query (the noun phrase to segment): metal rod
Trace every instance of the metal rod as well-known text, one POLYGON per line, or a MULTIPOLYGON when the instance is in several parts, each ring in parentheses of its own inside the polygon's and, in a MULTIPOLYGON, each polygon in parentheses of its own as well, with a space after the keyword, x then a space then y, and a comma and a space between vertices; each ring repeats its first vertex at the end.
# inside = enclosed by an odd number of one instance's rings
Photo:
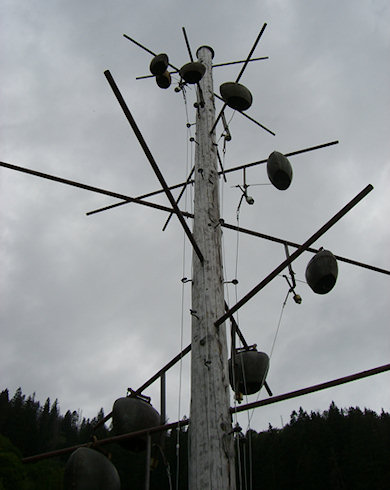
POLYGON ((182 31, 185 39, 185 41, 187 48, 188 52, 191 62, 193 62, 194 61, 190 46, 186 31, 184 27, 182 27, 182 31))
MULTIPOLYGON (((182 187, 182 188, 178 197, 176 200, 176 204, 179 204, 180 201, 182 196, 183 196, 188 184, 191 182, 191 178, 194 172, 195 167, 193 167, 186 181, 182 187)), ((170 213, 162 229, 162 231, 166 231, 165 230, 168 225, 173 213, 170 213)))
POLYGON ((260 40, 267 25, 265 22, 258 36, 255 41, 249 54, 239 74, 236 79, 236 83, 238 83, 252 55, 257 46, 257 45, 260 40))
MULTIPOLYGON (((340 143, 338 142, 340 141, 337 140, 330 142, 299 150, 283 154, 287 157, 293 156, 307 152, 312 151, 334 145, 340 143)), ((268 158, 262 160, 230 168, 225 170, 225 173, 228 173, 240 170, 244 168, 248 168, 254 166, 265 163, 267 162, 268 158)))
POLYGON ((288 258, 284 261, 272 272, 248 293, 227 312, 218 319, 215 323, 216 327, 220 325, 235 312, 245 304, 262 289, 286 267, 299 256, 314 242, 320 237, 349 211, 373 189, 373 185, 368 185, 354 198, 317 231, 288 258))
POLYGON ((189 425, 189 419, 179 421, 138 431, 125 434, 114 436, 107 438, 73 446, 56 450, 27 457, 22 459, 23 464, 58 456, 70 453, 81 447, 96 447, 124 441, 132 438, 165 431, 189 425))
POLYGON ((273 395, 273 394, 267 382, 265 380, 264 382, 264 386, 269 396, 272 397, 273 395))
MULTIPOLYGON (((266 405, 275 403, 326 389, 374 375, 390 371, 390 363, 378 367, 360 372, 330 381, 277 396, 237 407, 230 407, 231 413, 244 411, 266 405)), ((190 420, 186 419, 161 426, 112 437, 95 441, 94 444, 90 442, 61 449, 31 456, 22 459, 23 464, 62 455, 72 452, 80 447, 89 447, 100 446, 133 438, 142 435, 155 433, 189 425, 190 420)))
MULTIPOLYGON (((222 63, 212 65, 212 68, 225 66, 229 65, 245 63, 246 60, 239 60, 241 61, 237 61, 222 63)), ((269 58, 270 57, 266 56, 264 57, 252 58, 248 61, 250 62, 269 59, 269 58)), ((153 75, 142 75, 144 76, 140 76, 136 77, 136 80, 146 79, 156 77, 153 75)), ((180 71, 178 70, 168 72, 171 74, 177 73, 180 71)))
POLYGON ((150 488, 150 476, 151 456, 151 436, 148 432, 147 437, 146 457, 145 460, 145 490, 149 490, 150 488))
POLYGON ((224 101, 224 103, 222 109, 221 109, 219 114, 214 122, 214 123, 210 131, 210 134, 212 134, 215 129, 217 124, 223 113, 227 105, 224 101))
POLYGON ((272 135, 275 136, 276 134, 271 130, 244 112, 237 110, 239 113, 249 120, 253 122, 260 127, 272 135))
POLYGON ((222 122, 224 127, 225 135, 225 139, 226 141, 230 141, 232 139, 230 131, 225 117, 225 115, 223 112, 222 117, 222 122))
POLYGON ((117 86, 109 70, 106 70, 104 73, 108 82, 116 97, 132 129, 140 144, 160 183, 164 190, 167 197, 176 213, 178 218, 198 257, 201 263, 203 263, 203 256, 186 222, 182 213, 178 207, 174 198, 159 168, 146 143, 140 131, 117 86))
MULTIPOLYGON (((128 203, 130 201, 124 201, 117 203, 100 208, 87 212, 86 215, 88 216, 110 209, 123 205, 128 203)), ((135 199, 142 199, 163 193, 164 191, 163 189, 159 189, 159 190, 147 193, 136 197, 135 199)), ((185 186, 188 183, 186 182, 187 183, 182 183, 174 185, 169 187, 170 190, 173 190, 177 188, 185 186)), ((189 183, 193 182, 191 181, 187 182, 189 183)))
MULTIPOLYGON (((0 166, 10 169, 67 185, 123 200, 120 204, 124 204, 128 202, 133 202, 141 205, 170 213, 175 211, 173 209, 165 206, 142 200, 111 191, 106 190, 78 182, 37 171, 28 168, 15 165, 0 161, 0 166)), ((298 249, 302 245, 285 239, 272 236, 224 222, 221 226, 228 229, 271 241, 282 244, 286 243, 290 246, 298 249)), ((335 258, 340 261, 386 275, 390 275, 390 271, 382 268, 334 254, 335 258)), ((297 152, 293 152, 285 155, 295 154, 319 148, 324 145, 317 146, 297 152)), ((308 247, 306 251, 312 253, 317 253, 319 249, 308 247)), ((193 214, 182 211, 184 217, 193 218, 193 214)), ((333 142, 325 145, 327 146, 339 142, 333 142)), ((182 183, 176 186, 186 185, 182 183)), ((231 168, 224 171, 229 172, 231 168)), ((155 193, 162 193, 162 190, 155 193)), ((258 164, 263 162, 254 162, 258 164)), ((242 169, 242 166, 236 169, 242 169)))
MULTIPOLYGON (((158 55, 132 38, 125 34, 123 34, 124 37, 135 44, 136 45, 144 50, 153 56, 157 56, 158 55)), ((178 72, 179 70, 179 69, 170 63, 168 63, 168 65, 178 72)))
POLYGON ((160 379, 160 410, 161 424, 165 424, 166 422, 166 376, 165 372, 161 374, 160 379))
MULTIPOLYGON (((292 156, 303 153, 327 147, 339 143, 339 141, 333 141, 328 143, 322 144, 300 150, 298 150, 285 154, 286 157, 292 156)), ((251 167, 257 165, 262 164, 267 162, 267 158, 262 160, 246 164, 235 167, 219 172, 218 171, 219 175, 236 171, 251 167)), ((93 213, 104 211, 111 208, 125 204, 132 201, 123 201, 125 202, 118 203, 86 213, 88 215, 95 214, 93 213)), ((138 196, 137 199, 140 199, 154 195, 156 195, 165 192, 161 188, 160 190, 149 193, 142 196, 138 196)), ((179 187, 187 185, 187 182, 183 182, 170 187, 171 190, 179 187)), ((224 100, 215 94, 214 95, 222 100, 224 100)), ((193 184, 193 181, 188 182, 193 184)))
POLYGON ((189 344, 189 345, 169 362, 161 369, 147 381, 140 387, 136 390, 136 393, 139 394, 152 384, 155 381, 164 373, 167 371, 179 361, 188 353, 190 352, 191 348, 191 344, 189 344))
MULTIPOLYGON (((141 386, 135 391, 135 394, 140 394, 148 387, 164 374, 179 361, 188 353, 190 352, 191 348, 191 344, 190 344, 184 349, 170 361, 162 368, 150 378, 141 386)), ((109 420, 112 416, 112 411, 101 420, 95 424, 94 429, 95 430, 109 420)))
POLYGON ((221 173, 225 182, 227 182, 227 181, 226 177, 224 173, 224 169, 221 157, 217 148, 217 156, 219 164, 221 169, 221 173))
MULTIPOLYGON (((256 124, 257 125, 271 134, 275 136, 275 133, 271 130, 265 126, 260 123, 256 120, 244 112, 237 110, 235 111, 239 113, 241 113, 240 114, 256 124)), ((210 133, 214 130, 218 121, 220 117, 223 117, 224 111, 226 107, 226 106, 225 102, 224 105, 220 113, 211 130, 210 133)), ((223 102, 223 98, 214 93, 214 96, 223 102)))
MULTIPOLYGON (((301 244, 289 241, 285 239, 275 237, 258 232, 248 229, 242 228, 225 222, 221 224, 221 226, 230 230, 237 231, 253 236, 285 245, 285 243, 292 247, 297 248, 301 247, 301 244)), ((335 258, 340 261, 353 265, 384 274, 390 275, 390 271, 385 269, 374 266, 334 254, 335 258)), ((309 247, 305 251, 313 253, 318 253, 320 249, 309 247)))
POLYGON ((236 64, 241 64, 247 62, 247 63, 250 62, 261 60, 265 60, 270 58, 267 56, 264 57, 252 58, 248 60, 241 60, 237 61, 229 62, 214 64, 213 63, 212 68, 219 67, 236 64))
MULTIPOLYGON (((288 268, 290 276, 292 281, 292 285, 290 286, 293 290, 296 287, 295 274, 292 268, 291 262, 290 264, 289 262, 288 268)), ((284 243, 285 252, 286 254, 286 258, 289 258, 289 253, 288 244, 286 243, 284 243)), ((288 278, 287 281, 289 284, 288 278)))
POLYGON ((367 370, 319 384, 287 393, 244 405, 230 408, 232 413, 236 413, 275 403, 289 399, 294 398, 326 389, 374 375, 382 373, 390 370, 390 364, 386 364, 372 369, 367 370))
MULTIPOLYGON (((167 212, 174 212, 176 215, 176 211, 169 207, 132 197, 119 193, 92 186, 78 182, 37 171, 24 167, 18 166, 4 162, 0 162, 0 166, 24 173, 25 173, 56 182, 90 191, 109 196, 114 198, 123 200, 126 202, 133 202, 138 204, 167 212)), ((182 212, 184 216, 192 218, 193 214, 182 212)))
MULTIPOLYGON (((235 332, 236 332, 242 343, 245 348, 248 348, 248 345, 234 317, 232 316, 234 315, 230 315, 229 318, 232 324, 232 326, 235 332)), ((228 311, 229 311, 229 307, 225 300, 225 310, 228 311)))

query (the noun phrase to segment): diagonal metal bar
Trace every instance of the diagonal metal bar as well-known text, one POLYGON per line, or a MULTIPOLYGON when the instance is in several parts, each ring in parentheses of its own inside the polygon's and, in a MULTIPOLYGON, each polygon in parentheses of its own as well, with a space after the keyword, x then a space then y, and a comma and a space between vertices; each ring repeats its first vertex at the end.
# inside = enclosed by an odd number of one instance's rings
MULTIPOLYGON (((271 130, 265 126, 260 123, 256 120, 244 112, 237 110, 235 111, 239 113, 241 113, 240 114, 256 124, 266 131, 275 136, 275 133, 271 130)), ((223 98, 218 95, 219 94, 214 93, 214 96, 220 100, 223 101, 223 98)), ((221 116, 222 118, 224 115, 224 113, 222 113, 221 116)))
MULTIPOLYGON (((327 147, 339 143, 338 141, 333 141, 328 143, 322 144, 300 150, 298 150, 285 154, 287 157, 311 151, 327 147)), ((262 160, 238 166, 224 170, 219 172, 218 171, 219 175, 236 171, 262 164, 267 162, 267 158, 262 160)), ((126 201, 118 203, 91 211, 85 214, 89 215, 110 209, 127 203, 132 201, 126 200, 126 201)), ((137 197, 136 199, 141 199, 162 193, 165 191, 161 189, 137 197)), ((170 187, 171 190, 180 187, 187 185, 187 183, 188 182, 183 182, 170 187)), ((193 181, 189 181, 188 183, 193 183, 193 181)))
MULTIPOLYGON (((248 344, 245 339, 233 315, 231 314, 229 314, 229 318, 235 331, 240 339, 242 343, 245 348, 248 348, 248 344)), ((227 312, 231 311, 229 309, 229 307, 225 300, 225 311, 227 312)))
POLYGON ((239 64, 251 62, 261 60, 265 60, 270 58, 267 56, 264 57, 261 57, 253 58, 245 60, 241 60, 229 62, 214 64, 213 63, 212 68, 220 67, 225 66, 236 64, 239 64))
MULTIPOLYGON (((375 375, 390 371, 390 363, 387 364, 339 378, 298 390, 248 404, 229 408, 232 413, 240 412, 294 398, 304 395, 327 389, 375 375)), ((121 435, 95 441, 94 443, 86 443, 48 452, 26 457, 22 459, 22 463, 28 463, 61 455, 67 454, 72 452, 80 447, 87 447, 100 446, 136 437, 142 435, 160 432, 185 426, 190 424, 190 418, 165 425, 121 435)))
POLYGON ((378 374, 383 373, 390 370, 390 364, 386 364, 381 366, 336 379, 301 389, 255 402, 240 406, 230 408, 231 413, 236 413, 248 410, 282 401, 294 398, 326 389, 330 388, 378 374))
POLYGON ((250 59, 260 40, 262 36, 267 25, 267 23, 264 23, 264 24, 256 39, 248 56, 245 62, 243 67, 242 67, 240 72, 236 79, 236 83, 238 83, 244 72, 250 59))
MULTIPOLYGON (((132 201, 121 201, 121 202, 113 204, 100 208, 90 211, 86 213, 87 216, 120 206, 128 203, 132 201)), ((134 199, 140 200, 149 197, 163 193, 165 191, 162 189, 155 191, 135 197, 134 199)), ((169 187, 170 191, 177 188, 182 187, 187 184, 185 183, 180 183, 169 187)))
POLYGON ((195 61, 194 60, 191 50, 189 42, 186 31, 184 27, 182 27, 182 30, 184 37, 187 49, 191 62, 195 61))
POLYGON ((177 216, 199 259, 203 264, 203 256, 187 224, 181 211, 178 207, 174 198, 167 184, 142 135, 121 94, 109 70, 106 70, 104 73, 108 82, 116 97, 124 113, 124 114, 140 144, 160 183, 163 188, 168 199, 177 216))
MULTIPOLYGON (((157 54, 152 51, 135 40, 129 36, 125 34, 123 34, 124 37, 130 41, 153 56, 157 56, 157 54)), ((170 67, 171 66, 177 73, 179 70, 179 69, 170 63, 168 63, 170 67)))
MULTIPOLYGON (((240 71, 240 72, 236 79, 236 83, 238 83, 253 53, 256 48, 259 41, 267 25, 265 22, 259 34, 256 39, 254 44, 247 58, 244 63, 244 65, 240 71)), ((210 131, 210 134, 212 134, 227 105, 225 102, 224 104, 210 131)))
MULTIPOLYGON (((188 184, 191 182, 191 178, 194 172, 195 168, 196 167, 193 167, 184 185, 183 186, 181 191, 177 199, 176 198, 176 202, 178 205, 180 201, 182 196, 183 196, 188 184)), ((174 213, 170 213, 162 229, 162 231, 165 231, 173 214, 174 213)))
MULTIPOLYGON (((248 229, 239 227, 225 222, 220 225, 229 230, 236 231, 277 243, 286 244, 292 247, 297 248, 301 247, 301 244, 296 243, 285 239, 276 237, 258 232, 248 229)), ((333 254, 337 260, 380 273, 390 275, 390 271, 385 269, 374 266, 341 256, 333 254)), ((316 253, 320 250, 309 246, 306 250, 307 252, 316 253)))
POLYGON ((374 189, 372 185, 368 185, 362 191, 337 213, 324 225, 307 240, 289 257, 284 261, 272 272, 248 293, 235 305, 215 322, 215 326, 219 326, 228 318, 246 303, 262 289, 295 259, 299 256, 313 243, 320 237, 338 221, 370 192, 374 189))
POLYGON ((222 175, 225 182, 227 182, 226 175, 225 177, 223 163, 219 152, 217 148, 217 156, 221 170, 222 171, 218 172, 220 176, 221 175, 222 175))
MULTIPOLYGON (((310 147, 303 149, 283 154, 287 157, 293 156, 307 152, 308 152, 334 145, 340 142, 336 140, 331 142, 330 142, 310 147)), ((238 166, 229 168, 224 170, 224 173, 228 173, 248 168, 262 164, 267 163, 268 158, 257 161, 251 163, 245 164, 238 166)))
MULTIPOLYGON (((0 161, 0 166, 24 173, 60 183, 82 189, 123 200, 121 203, 133 202, 151 208, 170 213, 175 212, 172 208, 136 198, 131 197, 126 195, 85 184, 27 168, 0 161)), ((221 226, 228 229, 267 240, 282 244, 287 244, 295 248, 301 247, 301 245, 283 238, 276 237, 245 228, 238 227, 229 223, 223 222, 221 226)), ((390 275, 390 271, 379 267, 364 263, 358 261, 334 254, 335 258, 340 261, 386 275, 390 275)), ((319 250, 315 248, 309 247, 305 250, 312 253, 317 253, 319 250)), ((193 218, 194 214, 182 211, 183 215, 188 218, 193 218)), ((184 185, 185 183, 180 184, 184 185)))
MULTIPOLYGON (((18 166, 4 162, 0 162, 0 166, 39 177, 74 187, 79 188, 100 194, 123 200, 126 202, 133 202, 148 207, 167 212, 172 212, 176 213, 176 211, 169 207, 161 205, 155 203, 124 195, 124 194, 111 191, 67 179, 66 179, 49 174, 18 166)), ((181 212, 185 217, 193 218, 192 213, 181 212)))

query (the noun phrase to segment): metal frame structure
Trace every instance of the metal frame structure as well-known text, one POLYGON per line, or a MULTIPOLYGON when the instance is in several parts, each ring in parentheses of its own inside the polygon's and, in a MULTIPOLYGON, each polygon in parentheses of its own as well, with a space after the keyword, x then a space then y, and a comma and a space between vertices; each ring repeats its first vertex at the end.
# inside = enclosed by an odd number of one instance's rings
MULTIPOLYGON (((197 237, 201 237, 203 232, 197 223, 197 215, 182 211, 178 205, 187 185, 194 184, 200 189, 199 172, 192 170, 186 181, 172 186, 168 186, 115 81, 108 69, 104 74, 162 188, 137 197, 128 196, 4 162, 0 162, 0 166, 64 184, 113 197, 121 202, 88 212, 87 216, 131 202, 150 207, 169 213, 165 229, 172 214, 176 215, 193 248, 194 254, 193 265, 198 269, 196 283, 202 275, 209 250, 202 250, 197 237), (165 192, 171 207, 160 205, 145 200, 145 198, 165 192), (185 218, 195 219, 194 232, 189 229, 185 218), (174 198, 170 190, 182 187, 178 199, 174 198)), ((229 224, 218 218, 221 227, 283 244, 286 250, 286 259, 231 308, 224 302, 225 312, 216 317, 211 324, 208 318, 208 332, 214 331, 217 337, 223 323, 230 318, 231 324, 231 340, 233 356, 236 336, 240 338, 244 346, 249 347, 232 314, 244 305, 287 267, 292 274, 291 263, 305 251, 315 253, 319 251, 310 246, 369 193, 374 188, 369 184, 326 223, 301 245, 287 240, 270 236, 229 224), (288 246, 297 248, 290 256, 288 246)), ((205 47, 199 48, 197 55, 209 66, 208 83, 197 82, 198 99, 197 108, 198 112, 197 133, 202 140, 201 145, 209 148, 207 158, 198 150, 198 167, 212 156, 217 163, 217 153, 212 144, 216 126, 221 118, 224 122, 225 101, 217 117, 212 122, 210 127, 209 122, 200 111, 214 110, 214 98, 223 99, 214 93, 212 86, 211 68, 233 64, 243 64, 235 82, 240 80, 249 62, 266 59, 267 57, 251 58, 265 30, 267 24, 264 24, 245 60, 216 64, 211 64, 212 48, 205 47)), ((192 419, 166 424, 166 372, 195 347, 197 333, 191 343, 134 392, 140 394, 155 381, 160 380, 160 394, 161 426, 92 442, 25 458, 23 462, 31 462, 72 452, 79 447, 95 447, 147 434, 147 463, 150 459, 151 441, 150 434, 174 429, 190 424, 192 419)), ((265 387, 271 398, 228 409, 229 414, 235 413, 278 402, 360 379, 390 370, 390 363, 382 366, 281 395, 273 396, 269 387, 265 382, 265 387)), ((213 176, 214 185, 220 175, 224 176, 228 173, 241 170, 245 173, 245 169, 268 162, 266 158, 255 162, 240 165, 218 171, 211 167, 208 177, 213 176)), ((214 488, 235 489, 234 469, 231 454, 227 459, 227 465, 224 471, 229 473, 229 487, 223 477, 214 488)), ((390 271, 335 255, 336 259, 358 266, 388 275, 390 271)), ((288 157, 338 144, 338 140, 284 154, 288 157)), ((194 60, 186 30, 182 28, 185 42, 190 60, 194 60)), ((275 133, 243 112, 238 112, 272 135, 275 133)), ((154 52, 125 34, 124 37, 153 56, 154 52)), ((224 427, 221 440, 228 434, 232 435, 231 427, 224 427)), ((194 314, 192 331, 202 318, 194 314)), ((95 428, 105 423, 111 416, 111 412, 97 424, 95 428)), ((193 284, 193 300, 200 293, 195 290, 199 286, 193 284)), ((149 488, 149 472, 147 468, 145 488, 149 488)), ((191 488, 202 488, 194 481, 190 484, 191 488)), ((171 73, 180 72, 176 66, 169 64, 175 71, 171 73)), ((197 468, 197 472, 202 472, 205 468, 197 468)), ((136 77, 140 79, 149 78, 149 76, 136 77)), ((226 453, 226 441, 225 437, 224 442, 226 453)))

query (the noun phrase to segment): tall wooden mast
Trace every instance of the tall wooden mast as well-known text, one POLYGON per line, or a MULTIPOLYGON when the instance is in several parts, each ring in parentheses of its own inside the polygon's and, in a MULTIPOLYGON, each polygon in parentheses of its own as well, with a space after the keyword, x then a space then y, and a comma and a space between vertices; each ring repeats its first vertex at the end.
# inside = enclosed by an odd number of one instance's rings
POLYGON ((224 301, 220 219, 217 162, 217 149, 215 143, 215 133, 209 134, 215 120, 215 112, 212 70, 213 49, 203 45, 197 52, 198 60, 205 65, 207 71, 200 82, 201 94, 198 89, 198 104, 196 128, 194 211, 195 218, 193 232, 194 238, 202 252, 204 259, 202 263, 194 252, 193 257, 192 292, 192 342, 191 397, 189 475, 189 489, 194 490, 220 489, 224 490, 235 489, 234 449, 229 398, 229 385, 227 363, 227 347, 225 325, 215 326, 214 322, 224 314, 224 301))

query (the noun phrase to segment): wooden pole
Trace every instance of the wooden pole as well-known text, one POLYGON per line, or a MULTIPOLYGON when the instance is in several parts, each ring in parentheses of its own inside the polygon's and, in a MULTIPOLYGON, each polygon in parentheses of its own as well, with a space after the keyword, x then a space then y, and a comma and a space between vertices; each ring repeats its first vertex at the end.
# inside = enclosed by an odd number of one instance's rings
POLYGON ((189 486, 190 490, 235 490, 234 444, 229 406, 229 387, 227 363, 227 347, 225 327, 216 328, 214 323, 224 312, 224 302, 219 201, 217 158, 217 148, 215 144, 215 134, 210 132, 215 120, 215 112, 212 73, 212 62, 213 52, 211 48, 203 46, 197 50, 198 60, 206 66, 206 72, 200 83, 204 101, 203 108, 199 94, 196 128, 194 207, 194 220, 193 235, 204 257, 203 263, 193 253, 192 304, 191 420, 190 425, 189 486))

